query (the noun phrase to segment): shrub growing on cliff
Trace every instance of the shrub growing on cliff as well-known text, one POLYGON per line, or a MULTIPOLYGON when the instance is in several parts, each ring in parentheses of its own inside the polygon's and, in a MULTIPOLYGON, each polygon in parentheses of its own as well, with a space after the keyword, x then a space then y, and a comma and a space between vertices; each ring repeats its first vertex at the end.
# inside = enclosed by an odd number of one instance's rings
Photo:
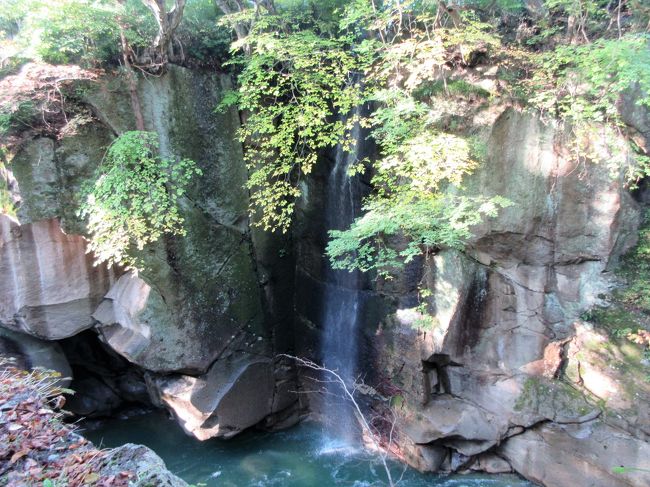
POLYGON ((87 220, 91 239, 89 247, 95 254, 97 261, 134 267, 138 267, 133 250, 143 250, 145 245, 155 242, 163 235, 184 235, 183 220, 179 210, 179 202, 193 177, 202 173, 190 159, 172 160, 158 156, 158 138, 154 132, 129 131, 117 138, 110 147, 100 168, 97 180, 84 190, 84 200, 79 214, 87 220))
MULTIPOLYGON (((582 45, 563 45, 536 57, 538 66, 529 84, 532 105, 552 117, 569 122, 574 130, 577 158, 591 158, 586 146, 596 126, 603 126, 621 130, 625 125, 621 117, 619 102, 621 95, 631 89, 639 90, 636 104, 650 109, 650 37, 646 34, 628 34, 616 39, 599 39, 591 43, 582 45)), ((638 154, 633 164, 620 157, 612 157, 611 172, 616 175, 622 170, 629 181, 635 182, 649 173, 647 156, 637 146, 632 145, 631 151, 638 154)))
POLYGON ((343 139, 348 139, 350 125, 336 117, 335 113, 347 113, 363 101, 361 83, 356 73, 363 71, 368 52, 362 52, 351 42, 352 38, 340 32, 331 33, 330 25, 318 22, 298 10, 290 10, 277 15, 268 15, 251 26, 248 36, 234 45, 235 51, 242 47, 247 54, 236 61, 244 66, 238 80, 240 87, 235 97, 226 99, 250 113, 239 132, 239 139, 246 144, 245 160, 250 172, 248 187, 251 191, 251 213, 254 217, 253 223, 267 230, 287 230, 291 222, 296 198, 301 195, 297 184, 304 175, 309 174, 317 161, 319 151, 334 147, 343 139))

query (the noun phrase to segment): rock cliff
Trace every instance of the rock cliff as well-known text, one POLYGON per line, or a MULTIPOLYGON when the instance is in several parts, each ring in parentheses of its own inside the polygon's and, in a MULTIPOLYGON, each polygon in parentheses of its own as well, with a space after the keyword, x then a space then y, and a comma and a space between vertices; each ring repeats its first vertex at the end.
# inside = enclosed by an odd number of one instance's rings
MULTIPOLYGON (((600 486, 645 485, 650 481, 648 472, 613 473, 612 468, 626 464, 648 469, 647 402, 650 392, 647 382, 640 380, 627 389, 615 370, 629 359, 594 360, 608 347, 617 347, 605 332, 580 319, 584 312, 604 299, 614 285, 613 269, 621 255, 635 243, 640 209, 619 177, 606 169, 606 160, 578 161, 572 155, 566 130, 509 108, 495 118, 487 140, 489 150, 487 163, 467 180, 467 191, 488 195, 502 194, 515 204, 479 227, 465 252, 446 250, 425 258, 413 276, 426 293, 409 292, 408 283, 380 285, 376 291, 396 307, 378 326, 366 328, 369 359, 379 391, 387 381, 400 398, 399 421, 404 456, 423 470, 466 470, 498 460, 498 471, 511 468, 530 479, 549 486, 582 485, 600 486)), ((635 367, 647 370, 647 364, 637 355, 635 367)))
MULTIPOLYGON (((297 400, 286 384, 292 380, 291 372, 272 359, 279 350, 274 336, 282 336, 286 325, 271 322, 274 315, 266 304, 273 296, 263 286, 270 273, 257 263, 256 252, 263 255, 276 244, 267 238, 255 248, 247 220, 248 195, 243 186, 247 177, 240 145, 234 136, 239 123, 236 111, 219 114, 214 111, 230 81, 227 76, 201 74, 173 66, 163 77, 140 79, 139 96, 147 129, 157 132, 164 157, 186 157, 195 160, 205 176, 189 190, 181 206, 187 230, 186 238, 168 238, 143 252, 144 266, 139 275, 95 265, 87 251, 83 224, 77 216, 79 187, 91 180, 115 134, 134 129, 134 119, 124 79, 109 75, 90 84, 79 83, 76 105, 93 114, 73 134, 56 139, 37 134, 23 143, 10 164, 9 175, 17 181, 12 187, 14 200, 19 202, 16 219, 0 214, 0 268, 5 278, 0 286, 0 322, 3 327, 25 334, 25 345, 34 337, 48 341, 61 340, 91 328, 106 347, 132 363, 155 404, 167 406, 196 437, 230 436, 275 415, 290 424, 298 418, 290 413, 297 400), (242 401, 248 404, 245 411, 232 406, 242 401), (251 388, 258 394, 251 398, 251 388)), ((123 394, 114 387, 105 394, 123 394)), ((272 427, 275 420, 268 419, 265 426, 272 427)))

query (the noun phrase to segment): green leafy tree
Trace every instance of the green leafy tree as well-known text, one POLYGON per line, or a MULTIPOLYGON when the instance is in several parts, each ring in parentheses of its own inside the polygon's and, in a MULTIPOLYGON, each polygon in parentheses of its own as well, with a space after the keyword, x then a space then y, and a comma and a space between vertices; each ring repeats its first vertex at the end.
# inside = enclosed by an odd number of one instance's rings
MULTIPOLYGON (((341 144, 344 149, 351 150, 350 129, 355 122, 370 128, 383 156, 372 164, 374 193, 364 203, 365 214, 346 231, 334 232, 327 252, 337 267, 385 272, 423 252, 445 246, 460 246, 470 227, 508 203, 501 199, 490 200, 444 195, 448 185, 459 184, 463 176, 472 172, 478 164, 467 139, 437 128, 432 108, 417 99, 416 92, 426 83, 440 80, 449 61, 463 66, 472 63, 476 51, 486 52, 499 47, 499 39, 490 32, 490 26, 470 13, 459 13, 432 32, 426 27, 433 22, 430 9, 419 15, 414 2, 387 2, 380 7, 370 1, 358 0, 341 9, 335 4, 327 16, 319 4, 319 22, 308 11, 278 8, 275 13, 238 9, 224 20, 246 31, 233 46, 243 49, 238 93, 231 95, 225 104, 236 103, 247 114, 239 137, 246 146, 246 160, 250 171, 251 209, 255 223, 268 230, 289 229, 301 178, 311 172, 321 152, 341 144), (352 114, 353 109, 369 99, 378 107, 369 119, 352 114), (397 238, 406 241, 405 247, 397 251, 392 242, 397 238)), ((352 170, 362 171, 362 160, 352 170)))
MULTIPOLYGON (((619 101, 623 93, 635 87, 641 95, 636 99, 637 104, 650 108, 650 36, 646 34, 630 33, 619 38, 601 39, 583 45, 562 45, 549 52, 540 54, 536 57, 537 67, 531 79, 527 81, 530 104, 547 116, 567 122, 572 128, 574 135, 574 149, 578 159, 598 159, 598 154, 591 154, 589 141, 597 138, 603 128, 618 132, 626 130, 620 112, 619 101)), ((633 144, 628 148, 610 144, 608 170, 616 177, 622 172, 628 181, 633 185, 649 173, 648 156, 642 149, 633 144)), ((610 137, 613 144, 617 137, 610 137)))
POLYGON ((251 211, 255 224, 265 229, 286 231, 290 225, 296 199, 300 194, 298 187, 300 179, 311 172, 321 151, 335 146, 346 137, 352 121, 345 122, 336 117, 335 113, 346 114, 363 101, 363 89, 358 73, 364 71, 365 53, 358 51, 347 36, 329 34, 300 12, 290 11, 279 15, 269 15, 253 24, 247 37, 234 45, 236 49, 244 47, 245 55, 239 61, 243 66, 236 95, 227 99, 226 104, 235 103, 248 114, 239 134, 240 140, 246 143, 245 160, 250 173, 248 183, 251 194, 251 211))
POLYGON ((158 156, 158 139, 156 133, 132 131, 119 136, 109 148, 100 168, 97 180, 85 189, 80 215, 87 219, 91 239, 89 247, 95 254, 97 261, 137 268, 141 264, 136 257, 136 250, 142 250, 145 245, 155 242, 164 235, 184 235, 183 220, 179 207, 179 203, 193 177, 202 173, 190 159, 172 160, 158 156))

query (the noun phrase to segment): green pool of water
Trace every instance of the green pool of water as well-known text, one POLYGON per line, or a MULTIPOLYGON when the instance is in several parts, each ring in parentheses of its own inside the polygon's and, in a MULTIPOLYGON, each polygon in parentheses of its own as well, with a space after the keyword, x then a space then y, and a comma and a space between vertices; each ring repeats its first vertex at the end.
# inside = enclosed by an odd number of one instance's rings
MULTIPOLYGON (((212 440, 200 442, 184 434, 176 424, 159 411, 123 420, 112 420, 102 424, 98 429, 84 431, 85 436, 96 444, 105 447, 115 447, 129 442, 143 444, 154 450, 165 462, 168 469, 191 484, 203 484, 209 487, 326 487, 334 486, 371 487, 386 486, 385 473, 377 457, 364 451, 351 451, 347 449, 331 448, 322 441, 322 430, 318 424, 302 424, 289 430, 273 433, 250 432, 229 440, 212 440)), ((412 469, 406 469, 399 487, 531 487, 531 484, 515 476, 466 475, 446 476, 424 475, 412 469)), ((395 479, 402 474, 403 466, 394 462, 391 467, 395 479)))

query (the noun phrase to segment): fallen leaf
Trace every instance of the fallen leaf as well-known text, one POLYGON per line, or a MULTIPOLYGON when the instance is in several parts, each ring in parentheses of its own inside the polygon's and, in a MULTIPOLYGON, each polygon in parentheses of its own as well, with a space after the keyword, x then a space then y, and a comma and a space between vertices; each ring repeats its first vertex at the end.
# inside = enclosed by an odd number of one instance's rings
POLYGON ((89 484, 96 482, 99 480, 99 475, 96 473, 90 473, 84 476, 84 482, 88 483, 89 484))
POLYGON ((30 452, 26 450, 22 450, 13 454, 10 460, 11 465, 12 464, 16 463, 19 459, 25 456, 30 452))

